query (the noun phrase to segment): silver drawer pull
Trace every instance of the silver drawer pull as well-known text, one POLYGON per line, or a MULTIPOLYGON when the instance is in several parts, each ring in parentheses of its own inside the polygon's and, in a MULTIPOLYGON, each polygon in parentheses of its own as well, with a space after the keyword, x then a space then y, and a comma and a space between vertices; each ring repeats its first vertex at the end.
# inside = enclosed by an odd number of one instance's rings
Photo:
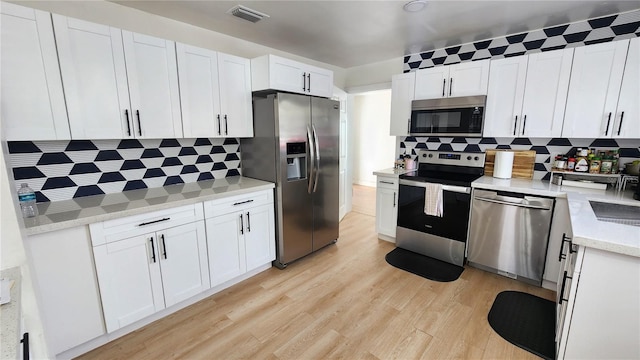
POLYGON ((248 200, 240 202, 234 203, 233 206, 235 206, 243 204, 250 203, 254 201, 255 200, 252 199, 248 200))
POLYGON ((378 182, 386 184, 394 185, 394 184, 393 182, 383 181, 382 180, 378 182))
POLYGON ((166 217, 168 218, 165 218, 148 222, 144 222, 139 224, 138 226, 144 226, 152 224, 166 221, 170 220, 170 217, 166 217))

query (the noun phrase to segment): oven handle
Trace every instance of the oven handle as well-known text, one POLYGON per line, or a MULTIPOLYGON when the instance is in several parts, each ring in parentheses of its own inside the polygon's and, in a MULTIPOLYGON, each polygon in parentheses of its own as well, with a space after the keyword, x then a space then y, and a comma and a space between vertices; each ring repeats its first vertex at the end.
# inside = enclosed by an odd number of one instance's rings
MULTIPOLYGON (((470 194, 471 192, 471 188, 467 187, 447 185, 442 185, 442 187, 443 191, 447 191, 459 193, 463 193, 470 194)), ((405 185, 419 187, 426 188, 429 183, 425 182, 421 182, 408 180, 404 179, 400 179, 399 184, 401 185, 405 185)))

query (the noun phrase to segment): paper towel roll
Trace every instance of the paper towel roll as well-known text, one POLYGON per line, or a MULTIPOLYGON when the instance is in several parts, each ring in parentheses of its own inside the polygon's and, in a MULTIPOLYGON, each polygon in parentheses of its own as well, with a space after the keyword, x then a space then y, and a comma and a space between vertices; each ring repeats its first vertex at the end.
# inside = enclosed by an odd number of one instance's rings
POLYGON ((512 169, 514 157, 514 152, 506 151, 497 151, 495 157, 494 166, 493 177, 498 178, 506 179, 510 179, 512 174, 512 169))

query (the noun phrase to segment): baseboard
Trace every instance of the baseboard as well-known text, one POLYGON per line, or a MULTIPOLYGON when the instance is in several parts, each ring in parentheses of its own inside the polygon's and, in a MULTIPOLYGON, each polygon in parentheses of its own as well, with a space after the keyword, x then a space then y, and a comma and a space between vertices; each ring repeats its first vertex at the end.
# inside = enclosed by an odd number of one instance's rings
POLYGON ((542 287, 549 290, 556 291, 557 289, 557 283, 551 281, 545 280, 543 280, 542 285, 542 287))
POLYGON ((395 237, 392 237, 378 233, 378 235, 377 233, 378 239, 393 243, 394 243, 395 245, 396 241, 395 237))

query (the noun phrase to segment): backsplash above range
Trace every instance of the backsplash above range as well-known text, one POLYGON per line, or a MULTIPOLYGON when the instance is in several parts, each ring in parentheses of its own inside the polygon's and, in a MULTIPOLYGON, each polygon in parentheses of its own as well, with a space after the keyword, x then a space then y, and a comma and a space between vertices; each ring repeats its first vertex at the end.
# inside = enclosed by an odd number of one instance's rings
POLYGON ((605 42, 632 38, 640 36, 640 10, 633 11, 556 26, 490 39, 408 55, 404 57, 403 72, 409 72, 430 67, 491 58, 496 59, 558 49, 569 48, 605 42))
POLYGON ((599 150, 607 150, 620 149, 620 165, 640 158, 640 140, 636 139, 577 139, 555 138, 487 138, 416 137, 410 136, 408 137, 398 137, 398 154, 404 154, 417 155, 416 151, 422 149, 445 151, 483 152, 488 149, 535 150, 536 154, 534 170, 534 179, 549 180, 552 163, 551 156, 559 154, 565 154, 575 147, 582 147, 595 148, 599 150))
POLYGON ((85 196, 114 193, 130 190, 159 187, 172 184, 189 183, 203 180, 218 179, 241 174, 239 141, 235 138, 219 139, 203 139, 165 139, 69 141, 29 141, 9 142, 9 162, 13 170, 16 190, 24 181, 35 191, 38 202, 59 201, 85 196))

